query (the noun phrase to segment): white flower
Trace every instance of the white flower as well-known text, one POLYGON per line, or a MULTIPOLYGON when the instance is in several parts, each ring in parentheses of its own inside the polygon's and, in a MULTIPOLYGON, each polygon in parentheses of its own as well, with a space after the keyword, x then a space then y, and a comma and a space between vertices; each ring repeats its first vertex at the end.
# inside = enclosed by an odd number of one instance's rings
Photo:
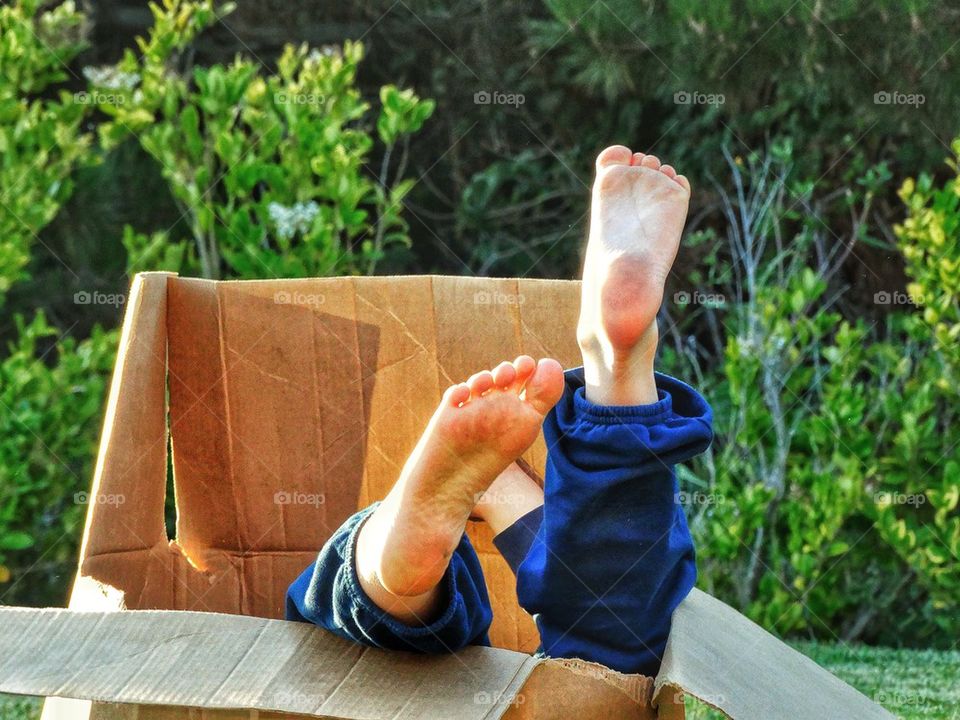
POLYGON ((141 80, 140 74, 121 71, 114 66, 107 65, 99 67, 89 66, 83 68, 82 72, 85 78, 93 85, 107 89, 118 90, 132 90, 141 80))
POLYGON ((276 202, 271 202, 268 206, 268 213, 276 227, 277 233, 282 239, 290 239, 297 234, 306 234, 320 209, 319 205, 313 201, 296 203, 292 206, 286 206, 276 202))
POLYGON ((312 49, 307 58, 308 61, 315 62, 324 57, 339 57, 341 54, 341 48, 336 45, 325 45, 319 48, 312 49))

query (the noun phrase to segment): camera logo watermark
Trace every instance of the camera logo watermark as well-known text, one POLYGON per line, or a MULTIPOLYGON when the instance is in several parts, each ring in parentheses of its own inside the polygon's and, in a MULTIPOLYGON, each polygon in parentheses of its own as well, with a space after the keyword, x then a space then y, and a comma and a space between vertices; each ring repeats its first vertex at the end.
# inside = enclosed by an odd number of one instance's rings
POLYGON ((274 100, 277 105, 312 105, 317 106, 325 104, 326 98, 324 94, 308 93, 299 93, 282 91, 274 94, 274 100))
POLYGON ((698 305, 711 308, 718 308, 726 306, 726 300, 724 295, 720 293, 708 293, 698 290, 691 292, 685 291, 679 291, 673 294, 673 299, 674 303, 682 307, 690 305, 698 305))
POLYGON ((678 105, 700 105, 719 106, 725 104, 725 95, 718 93, 706 93, 696 90, 692 91, 682 90, 675 93, 673 97, 674 103, 678 105))
POLYGON ((517 108, 525 103, 525 95, 520 93, 508 93, 496 90, 491 91, 483 90, 474 93, 474 103, 477 105, 486 105, 511 106, 517 108))
POLYGON ((483 706, 505 704, 518 706, 524 704, 525 700, 525 696, 521 693, 511 694, 500 692, 494 692, 480 691, 474 694, 474 704, 483 706))
POLYGON ((123 94, 109 93, 105 93, 98 90, 82 91, 74 93, 73 98, 74 102, 81 105, 122 105, 126 102, 126 98, 123 94))
POLYGON ((917 507, 927 504, 927 497, 922 493, 905 493, 894 491, 879 491, 874 494, 874 503, 885 506, 896 505, 903 505, 917 507))
POLYGON ((121 494, 110 494, 96 493, 92 494, 86 491, 82 491, 74 494, 74 503, 78 505, 104 505, 119 506, 125 504, 125 495, 121 494))
POLYGON ((322 493, 307 493, 295 491, 293 492, 280 490, 274 494, 274 503, 277 505, 303 505, 317 507, 325 503, 325 495, 322 493))
POLYGON ((279 691, 274 694, 274 700, 276 704, 286 710, 307 713, 314 713, 327 701, 327 695, 322 693, 306 693, 295 691, 279 691))
POLYGON ((919 693, 909 693, 895 690, 891 691, 881 689, 877 691, 873 697, 874 701, 888 708, 914 706, 919 707, 929 703, 929 698, 919 693))
POLYGON ((124 294, 120 293, 104 293, 97 291, 79 291, 74 294, 74 303, 78 305, 108 305, 116 307, 124 305, 126 299, 124 294))
POLYGON ((528 501, 529 496, 523 493, 488 493, 484 491, 480 491, 473 494, 474 505, 483 502, 488 505, 506 506, 508 507, 519 506, 528 501))
POLYGON ((284 291, 279 291, 274 294, 274 300, 275 304, 290 305, 303 305, 316 307, 322 305, 325 301, 325 296, 322 294, 318 294, 284 291))
POLYGON ((497 291, 479 291, 474 293, 473 300, 474 304, 483 305, 522 305, 525 301, 524 295, 520 294, 505 293, 497 291))
POLYGON ((879 291, 874 294, 874 304, 879 305, 910 305, 919 306, 924 304, 924 296, 919 294, 906 293, 899 291, 879 291))
POLYGON ((874 105, 890 105, 920 107, 918 106, 925 104, 925 95, 917 93, 905 93, 894 90, 890 91, 879 91, 874 94, 874 105))
POLYGON ((680 505, 689 506, 697 505, 702 506, 720 505, 726 502, 726 497, 718 493, 706 493, 698 491, 679 491, 674 498, 680 505))

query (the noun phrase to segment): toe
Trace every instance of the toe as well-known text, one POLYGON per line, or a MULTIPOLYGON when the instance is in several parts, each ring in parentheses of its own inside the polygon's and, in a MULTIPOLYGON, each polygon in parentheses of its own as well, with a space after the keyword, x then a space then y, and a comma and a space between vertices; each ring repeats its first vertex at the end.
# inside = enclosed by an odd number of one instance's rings
POLYGON ((630 149, 621 145, 615 145, 606 148, 597 156, 596 165, 598 170, 608 166, 618 164, 629 165, 632 157, 632 153, 630 149))
POLYGON ((641 166, 644 167, 655 170, 659 170, 661 165, 660 160, 656 156, 652 155, 645 155, 641 162, 641 166))
POLYGON ((678 175, 673 179, 685 189, 688 193, 691 192, 691 187, 689 181, 686 176, 682 175, 678 175))
POLYGON ((458 406, 468 401, 471 393, 468 384, 461 383, 448 388, 444 395, 444 402, 452 406, 458 406))
POLYGON ((663 174, 672 179, 676 178, 677 174, 676 170, 671 165, 665 164, 661 166, 660 170, 663 174))
POLYGON ((499 388, 504 389, 509 387, 516 380, 517 372, 512 363, 504 361, 492 371, 495 385, 499 388))
POLYGON ((470 387, 471 397, 477 397, 488 391, 494 387, 494 379, 493 374, 489 371, 483 371, 473 375, 468 379, 467 384, 470 387))
POLYGON ((537 363, 535 372, 526 383, 524 393, 524 399, 536 408, 538 412, 545 415, 558 401, 562 395, 564 387, 563 371, 561 365, 555 360, 548 358, 544 358, 537 363))
POLYGON ((645 156, 646 153, 638 152, 633 153, 631 164, 637 166, 641 164, 641 162, 645 156))
POLYGON ((527 355, 520 355, 513 363, 516 373, 514 384, 518 392, 536 369, 536 361, 531 357, 527 355))

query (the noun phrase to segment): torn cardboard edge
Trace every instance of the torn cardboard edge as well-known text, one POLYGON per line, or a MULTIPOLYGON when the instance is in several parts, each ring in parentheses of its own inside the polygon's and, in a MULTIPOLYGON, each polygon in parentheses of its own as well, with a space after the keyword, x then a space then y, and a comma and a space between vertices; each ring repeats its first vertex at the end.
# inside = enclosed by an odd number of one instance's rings
POLYGON ((650 679, 627 676, 604 680, 604 670, 588 663, 551 661, 504 649, 473 646, 455 654, 428 656, 363 647, 308 624, 214 613, 139 610, 108 612, 81 612, 59 609, 0 608, 0 692, 78 699, 99 702, 221 710, 251 710, 330 718, 453 718, 475 720, 557 717, 565 692, 588 696, 593 709, 588 716, 649 717, 637 703, 650 697, 650 679), (528 697, 527 682, 542 667, 548 670, 532 684, 541 691, 528 697))
POLYGON ((118 703, 223 710, 251 710, 350 720, 412 717, 481 720, 566 717, 571 707, 578 717, 654 717, 650 704, 660 707, 659 718, 682 718, 682 693, 690 694, 736 719, 821 720, 826 717, 881 720, 894 716, 715 598, 695 589, 676 611, 663 665, 651 688, 650 678, 618 674, 594 664, 575 660, 547 660, 504 649, 472 647, 451 655, 427 656, 362 647, 308 624, 214 613, 139 610, 108 612, 82 612, 60 609, 0 608, 0 692, 118 703))
MULTIPOLYGON (((588 662, 538 659, 514 650, 474 647, 446 657, 428 657, 360 648, 312 626, 251 616, 280 617, 284 584, 310 560, 304 559, 322 545, 322 537, 265 533, 266 546, 250 545, 248 523, 257 523, 277 488, 254 456, 272 447, 278 476, 302 483, 290 490, 326 490, 331 496, 318 519, 307 506, 283 506, 284 528, 317 528, 319 518, 335 523, 388 487, 438 398, 441 381, 522 351, 576 364, 576 342, 565 330, 574 325, 578 304, 577 282, 430 276, 215 282, 146 272, 135 277, 127 308, 91 495, 125 494, 137 499, 119 507, 91 502, 70 610, 0 609, 0 691, 71 698, 45 706, 44 720, 180 717, 175 708, 201 708, 203 717, 247 718, 247 711, 347 718, 683 718, 682 700, 672 691, 678 687, 736 718, 892 717, 876 705, 717 600, 695 590, 677 609, 661 673, 654 679, 619 674, 588 662), (349 418, 331 406, 312 404, 317 384, 298 383, 302 375, 357 389, 349 418), (168 439, 172 436, 178 512, 177 539, 168 541, 163 521, 168 439), (343 477, 353 435, 362 430, 378 447, 364 458, 362 482, 322 485, 343 477), (398 380, 417 370, 437 382, 403 387, 409 408, 397 408, 398 380), (290 433, 297 447, 264 444, 263 428, 290 433), (244 437, 232 448, 223 444, 224 426, 244 437), (217 613, 190 612, 195 596, 217 613), (319 304, 289 302, 300 294, 323 299, 319 304), (210 514, 210 489, 222 500, 210 514), (306 421, 319 406, 316 429, 306 421), (502 295, 524 302, 491 302, 502 295), (352 347, 357 359, 342 356, 352 347)), ((520 648, 520 638, 502 633, 504 617, 522 627, 508 568, 488 575, 502 645, 520 648)), ((546 448, 538 447, 531 460, 541 467, 546 448)))

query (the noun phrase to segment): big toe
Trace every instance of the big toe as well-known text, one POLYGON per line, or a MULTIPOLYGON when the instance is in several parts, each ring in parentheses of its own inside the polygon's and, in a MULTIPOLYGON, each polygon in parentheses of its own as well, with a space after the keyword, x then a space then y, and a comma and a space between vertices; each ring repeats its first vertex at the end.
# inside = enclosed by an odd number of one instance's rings
POLYGON ((524 399, 536 408, 538 412, 545 415, 559 400, 563 393, 564 387, 564 378, 562 366, 555 360, 550 358, 544 358, 539 361, 535 371, 525 386, 524 399))
POLYGON ((627 147, 620 145, 614 145, 604 149, 598 156, 596 162, 596 166, 598 171, 603 168, 612 165, 630 165, 633 155, 632 151, 627 147))

